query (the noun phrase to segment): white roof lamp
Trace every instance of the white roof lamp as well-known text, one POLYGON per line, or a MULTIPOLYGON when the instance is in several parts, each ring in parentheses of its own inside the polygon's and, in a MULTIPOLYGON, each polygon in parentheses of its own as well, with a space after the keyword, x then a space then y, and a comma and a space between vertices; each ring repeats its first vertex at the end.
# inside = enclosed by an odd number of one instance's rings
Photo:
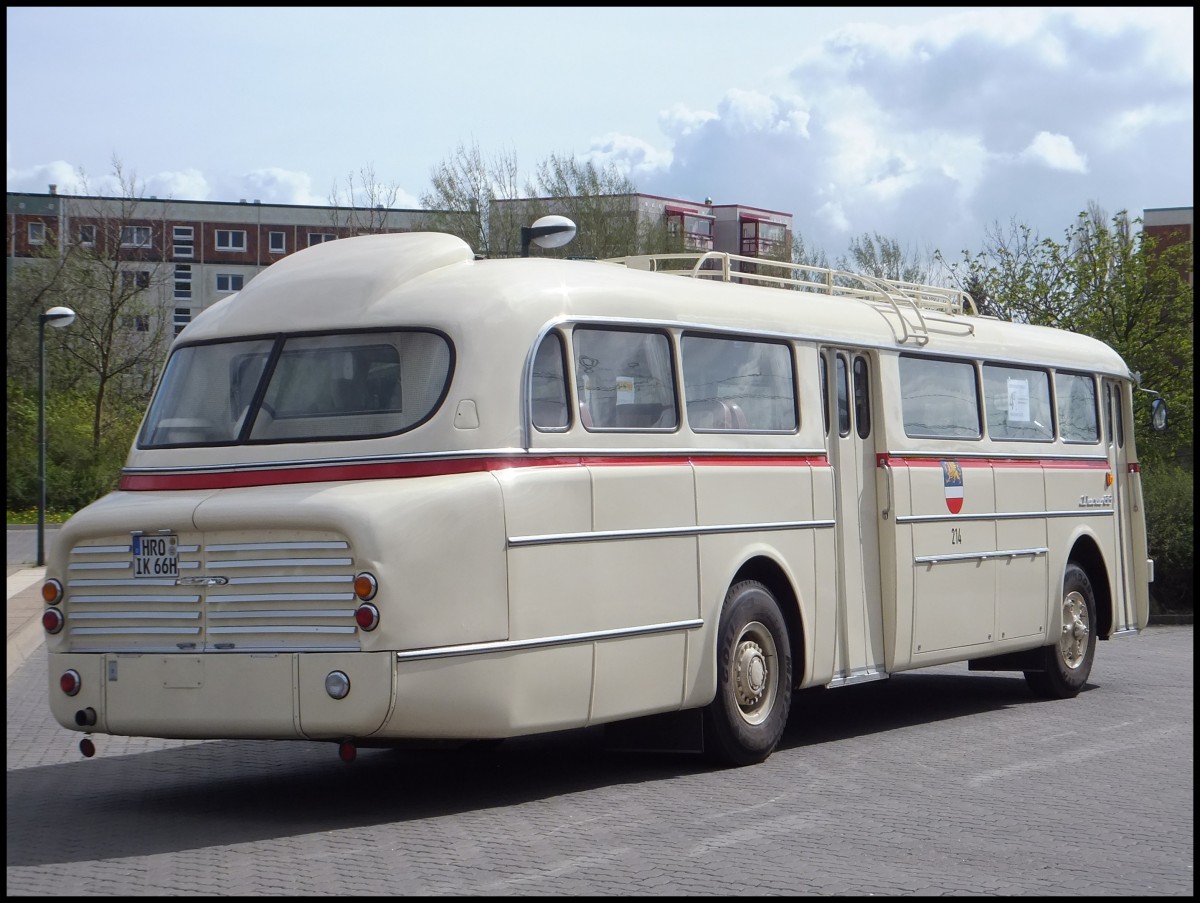
POLYGON ((576 224, 567 217, 559 215, 547 215, 538 219, 529 227, 521 226, 521 257, 528 257, 531 241, 540 247, 550 249, 564 246, 574 238, 577 232, 576 224))

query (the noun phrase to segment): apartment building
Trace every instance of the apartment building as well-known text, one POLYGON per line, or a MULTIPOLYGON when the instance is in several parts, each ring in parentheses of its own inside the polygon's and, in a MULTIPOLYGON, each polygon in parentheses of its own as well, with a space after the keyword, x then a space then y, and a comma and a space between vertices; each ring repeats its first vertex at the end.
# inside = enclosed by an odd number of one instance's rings
MULTIPOLYGON (((1160 249, 1184 242, 1191 242, 1193 238, 1194 209, 1190 207, 1174 207, 1170 208, 1147 208, 1143 210, 1143 232, 1156 238, 1160 249)), ((1195 276, 1189 270, 1189 285, 1195 276)))
POLYGON ((133 284, 151 293, 164 311, 169 310, 176 334, 200 311, 243 286, 268 265, 304 247, 364 232, 396 232, 417 229, 424 211, 403 209, 353 209, 318 206, 263 204, 256 200, 228 202, 120 198, 60 195, 52 184, 47 194, 7 193, 7 253, 10 267, 65 252, 70 246, 120 261, 120 269, 133 284))
MULTIPOLYGON (((262 269, 292 253, 315 244, 364 233, 420 230, 426 211, 415 209, 351 208, 260 203, 259 199, 231 202, 62 195, 51 185, 47 194, 7 192, 7 253, 10 268, 65 253, 72 245, 118 263, 130 285, 148 292, 154 309, 169 317, 176 335, 197 313, 245 285, 262 269)), ((753 257, 785 257, 790 253, 792 214, 747 205, 689 201, 638 193, 605 199, 612 209, 633 215, 638 223, 661 225, 672 238, 681 237, 687 250, 718 251, 753 257)), ((537 205, 552 212, 565 211, 567 199, 519 199, 493 202, 514 217, 537 205)), ((149 328, 140 320, 134 328, 149 328)))

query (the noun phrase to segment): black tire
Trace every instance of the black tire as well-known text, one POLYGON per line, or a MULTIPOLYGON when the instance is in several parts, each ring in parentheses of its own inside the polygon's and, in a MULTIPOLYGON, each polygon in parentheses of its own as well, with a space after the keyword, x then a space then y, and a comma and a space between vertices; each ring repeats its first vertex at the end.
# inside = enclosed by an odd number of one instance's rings
POLYGON ((774 750, 786 726, 792 695, 792 656, 786 625, 774 596, 761 582, 750 580, 733 585, 727 594, 720 621, 716 652, 717 690, 714 700, 705 710, 704 744, 706 756, 721 764, 743 766, 764 761, 774 750))
POLYGON ((1095 631, 1096 621, 1095 596, 1088 576, 1079 565, 1069 563, 1065 572, 1062 600, 1062 618, 1058 641, 1041 649, 1044 670, 1023 672, 1028 685, 1038 697, 1050 699, 1074 698, 1086 683, 1092 667, 1097 639, 1095 631))

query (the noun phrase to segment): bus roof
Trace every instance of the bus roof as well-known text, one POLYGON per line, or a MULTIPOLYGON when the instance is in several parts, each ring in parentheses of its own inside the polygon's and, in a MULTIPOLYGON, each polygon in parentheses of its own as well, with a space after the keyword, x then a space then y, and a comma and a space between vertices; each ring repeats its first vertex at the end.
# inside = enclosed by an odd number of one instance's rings
POLYGON ((312 332, 393 326, 426 326, 461 335, 485 323, 492 341, 513 341, 523 349, 547 323, 570 319, 669 325, 804 338, 849 345, 977 356, 988 359, 1066 367, 1128 377, 1129 369, 1113 349, 1097 339, 1067 331, 1013 323, 946 310, 921 309, 900 297, 839 296, 814 290, 795 290, 644 271, 621 263, 543 258, 478 259, 462 239, 443 233, 418 232, 360 236, 316 245, 289 256, 267 268, 239 291, 202 312, 177 338, 177 343, 289 332, 312 332))

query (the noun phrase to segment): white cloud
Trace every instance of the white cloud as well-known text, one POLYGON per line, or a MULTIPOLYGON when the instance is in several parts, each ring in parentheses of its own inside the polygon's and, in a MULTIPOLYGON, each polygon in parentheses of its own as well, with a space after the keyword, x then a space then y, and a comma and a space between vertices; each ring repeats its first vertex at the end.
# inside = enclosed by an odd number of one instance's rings
POLYGON ((189 169, 176 172, 163 172, 147 178, 144 187, 144 193, 158 197, 182 200, 209 200, 210 190, 206 177, 197 169, 189 169))
POLYGON ((1083 173, 1087 172, 1087 158, 1076 150, 1070 137, 1041 131, 1020 155, 1023 160, 1039 163, 1058 170, 1083 173))
POLYGON ((611 133, 598 139, 594 139, 588 151, 581 155, 581 159, 588 161, 601 168, 611 163, 620 171, 636 180, 638 176, 668 169, 673 161, 673 156, 669 150, 661 150, 638 138, 616 133, 611 133))

